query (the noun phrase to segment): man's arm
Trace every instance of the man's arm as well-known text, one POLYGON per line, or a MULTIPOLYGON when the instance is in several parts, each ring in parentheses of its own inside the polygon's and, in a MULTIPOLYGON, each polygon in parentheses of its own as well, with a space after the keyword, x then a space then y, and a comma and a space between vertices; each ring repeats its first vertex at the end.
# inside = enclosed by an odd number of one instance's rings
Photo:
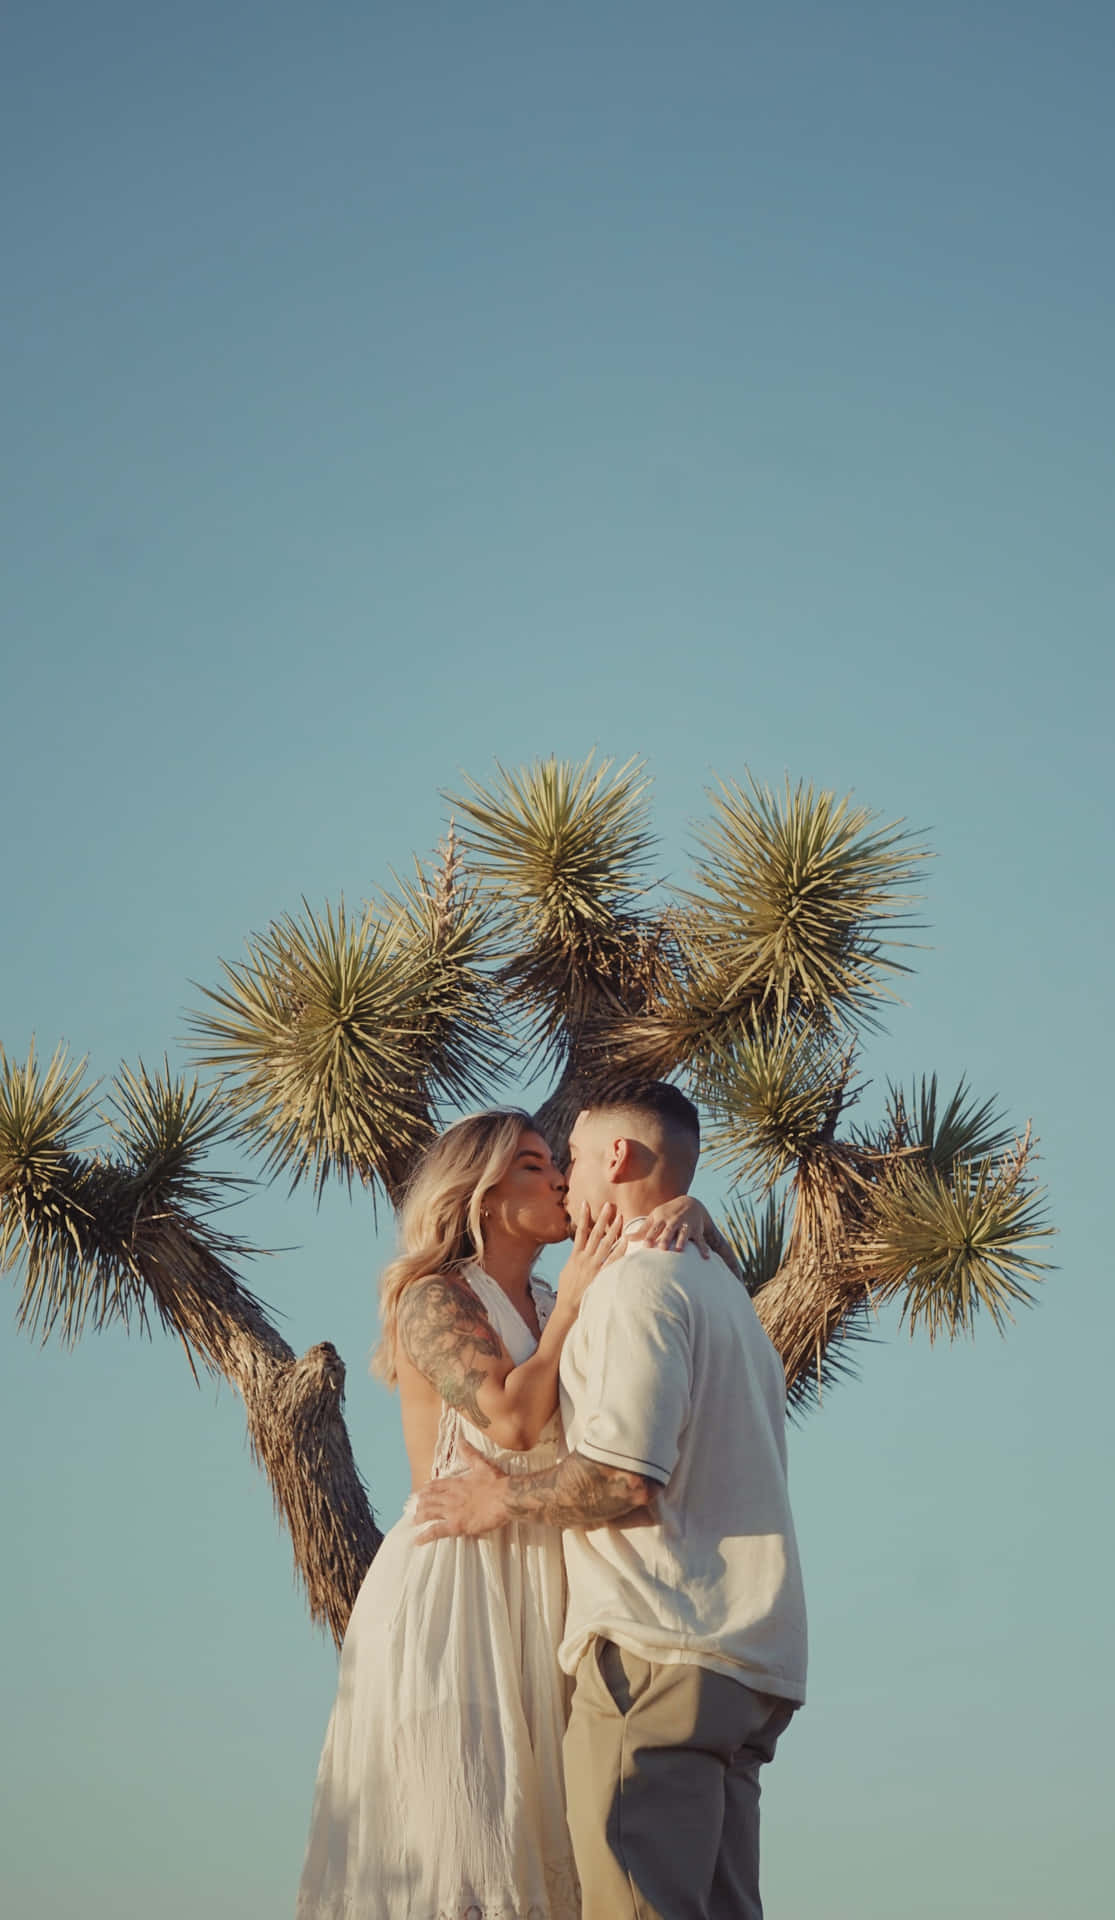
POLYGON ((467 1472, 431 1481, 417 1496, 416 1520, 426 1541, 460 1535, 475 1536, 485 1534, 513 1520, 559 1527, 596 1527, 616 1523, 649 1507, 657 1483, 639 1474, 598 1462, 574 1452, 556 1467, 533 1474, 508 1476, 472 1450, 466 1450, 473 1463, 467 1472))
POLYGON ((602 1463, 574 1451, 555 1468, 528 1475, 507 1477, 505 1500, 508 1519, 565 1527, 591 1527, 605 1525, 650 1503, 656 1483, 637 1473, 602 1463))

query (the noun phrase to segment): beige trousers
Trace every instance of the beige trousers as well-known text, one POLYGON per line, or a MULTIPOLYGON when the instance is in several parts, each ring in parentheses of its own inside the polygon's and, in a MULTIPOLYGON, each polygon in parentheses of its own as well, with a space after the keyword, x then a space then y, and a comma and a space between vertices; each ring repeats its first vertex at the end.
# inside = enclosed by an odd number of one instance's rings
POLYGON ((794 1711, 793 1704, 692 1664, 653 1664, 605 1640, 595 1639, 579 1664, 564 1748, 568 1817, 583 1896, 582 1920, 763 1920, 759 1888, 759 1769, 771 1756, 794 1711))

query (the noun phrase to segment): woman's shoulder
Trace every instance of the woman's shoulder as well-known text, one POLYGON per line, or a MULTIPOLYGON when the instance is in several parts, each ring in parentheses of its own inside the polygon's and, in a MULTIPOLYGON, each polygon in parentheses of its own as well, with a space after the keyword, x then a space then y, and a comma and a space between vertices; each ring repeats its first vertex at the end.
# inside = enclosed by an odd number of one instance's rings
POLYGON ((467 1262, 444 1271, 416 1277, 405 1289, 398 1304, 398 1323, 404 1346, 410 1346, 414 1333, 451 1327, 460 1332, 478 1325, 491 1328, 483 1300, 469 1283, 467 1262))
POLYGON ((406 1306, 412 1306, 416 1300, 433 1298, 458 1299, 477 1298, 468 1283, 464 1263, 443 1270, 419 1274, 409 1281, 399 1297, 400 1312, 406 1306))

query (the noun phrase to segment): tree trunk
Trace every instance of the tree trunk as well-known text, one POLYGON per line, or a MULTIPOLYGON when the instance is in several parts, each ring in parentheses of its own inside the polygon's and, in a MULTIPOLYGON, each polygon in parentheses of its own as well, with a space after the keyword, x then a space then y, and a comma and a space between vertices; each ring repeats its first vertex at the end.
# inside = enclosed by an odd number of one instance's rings
POLYGON ((138 1226, 133 1258, 162 1318, 207 1365, 228 1380, 243 1398, 253 1453, 270 1481, 276 1508, 291 1537, 297 1572, 306 1589, 312 1618, 327 1625, 339 1647, 360 1585, 382 1540, 352 1450, 343 1415, 344 1365, 332 1344, 320 1343, 299 1358, 269 1323, 257 1299, 240 1285, 228 1267, 192 1235, 184 1218, 164 1212, 138 1226))
POLYGON ((812 1387, 819 1393, 826 1357, 870 1301, 866 1285, 847 1269, 823 1267, 816 1262, 791 1256, 755 1297, 755 1312, 784 1364, 788 1398, 799 1405, 808 1398, 812 1387))
POLYGON ((550 1147, 555 1160, 563 1170, 568 1166, 568 1142, 570 1133, 578 1115, 591 1095, 591 1083, 582 1071, 572 1064, 566 1069, 556 1087, 536 1113, 535 1120, 537 1128, 550 1147))
MULTIPOLYGON (((886 1153, 866 1146, 827 1137, 799 1162, 793 1185, 794 1215, 785 1257, 776 1275, 756 1294, 755 1305, 760 1320, 783 1362, 790 1401, 802 1403, 814 1382, 819 1393, 829 1351, 855 1331, 873 1297, 855 1248, 869 1213, 873 1186, 888 1163, 886 1153)), ((842 1371, 838 1354, 833 1372, 842 1371)), ((840 1107, 834 1105, 832 1126, 840 1107)))

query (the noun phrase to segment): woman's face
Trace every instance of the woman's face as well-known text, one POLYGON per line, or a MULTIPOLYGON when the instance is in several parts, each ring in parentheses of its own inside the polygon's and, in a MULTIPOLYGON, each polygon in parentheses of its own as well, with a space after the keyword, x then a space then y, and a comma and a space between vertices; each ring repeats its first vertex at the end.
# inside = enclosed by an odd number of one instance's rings
POLYGON ((548 1245, 568 1238, 569 1226, 564 1203, 566 1182, 542 1136, 529 1128, 522 1133, 514 1160, 502 1179, 486 1192, 482 1203, 484 1236, 487 1240, 497 1235, 516 1240, 548 1245))

